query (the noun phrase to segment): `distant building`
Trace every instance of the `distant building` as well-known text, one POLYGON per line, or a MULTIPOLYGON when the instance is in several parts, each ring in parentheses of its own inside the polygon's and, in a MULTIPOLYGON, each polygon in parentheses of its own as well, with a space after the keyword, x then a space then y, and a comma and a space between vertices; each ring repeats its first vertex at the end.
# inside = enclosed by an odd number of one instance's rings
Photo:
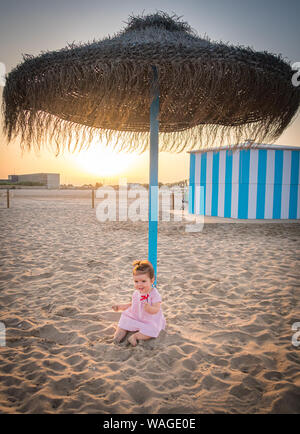
POLYGON ((18 176, 16 175, 9 175, 8 178, 9 181, 14 182, 18 182, 18 176))
POLYGON ((15 175, 10 175, 8 176, 8 180, 12 182, 35 182, 40 183, 44 185, 49 189, 58 189, 60 185, 60 174, 56 173, 37 173, 33 174, 15 175))

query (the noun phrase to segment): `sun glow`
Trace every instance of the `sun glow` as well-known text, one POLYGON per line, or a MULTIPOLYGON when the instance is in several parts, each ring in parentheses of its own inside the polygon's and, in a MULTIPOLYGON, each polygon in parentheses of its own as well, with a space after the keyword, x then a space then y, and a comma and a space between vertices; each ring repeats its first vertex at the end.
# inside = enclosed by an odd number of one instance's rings
POLYGON ((83 150, 79 153, 71 157, 73 161, 76 165, 90 174, 100 176, 111 176, 121 174, 127 170, 133 164, 136 159, 136 154, 121 152, 117 152, 110 148, 100 143, 99 145, 93 144, 88 150, 83 150))

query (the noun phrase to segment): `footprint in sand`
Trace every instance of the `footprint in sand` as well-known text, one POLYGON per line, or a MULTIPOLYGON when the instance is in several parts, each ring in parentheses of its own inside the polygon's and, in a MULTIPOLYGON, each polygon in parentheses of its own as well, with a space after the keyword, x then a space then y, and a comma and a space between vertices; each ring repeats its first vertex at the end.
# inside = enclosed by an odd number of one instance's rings
POLYGON ((209 390, 223 390, 230 386, 229 385, 229 384, 223 381, 219 380, 215 378, 211 375, 206 375, 203 379, 201 383, 201 387, 204 389, 209 390))
POLYGON ((78 340, 78 335, 74 332, 61 332, 58 330, 52 325, 46 325, 32 330, 32 335, 35 336, 45 339, 46 339, 47 342, 54 342, 58 344, 63 345, 69 344, 74 342, 74 340, 78 340))
POLYGON ((136 403, 140 405, 145 403, 153 394, 152 391, 148 388, 144 382, 136 381, 128 383, 126 391, 129 395, 136 403))
POLYGON ((69 317, 74 316, 74 315, 79 313, 79 311, 77 308, 69 306, 65 306, 55 311, 54 313, 59 316, 64 317, 69 317))
POLYGON ((282 374, 280 372, 276 371, 269 371, 264 374, 264 378, 270 381, 278 381, 282 379, 282 374))
POLYGON ((48 278, 53 276, 55 274, 52 272, 48 272, 39 274, 35 274, 31 272, 30 273, 26 273, 21 276, 21 280, 29 281, 43 279, 48 278))
POLYGON ((232 358, 231 363, 231 368, 234 369, 244 372, 249 372, 249 370, 259 366, 260 364, 260 359, 250 354, 246 354, 236 357, 232 358))
POLYGON ((13 274, 4 272, 0 272, 0 281, 5 281, 13 279, 15 276, 13 274))
POLYGON ((80 271, 80 268, 72 265, 63 265, 61 268, 62 271, 67 272, 71 272, 71 273, 80 271))
POLYGON ((87 266, 91 268, 99 267, 103 267, 107 265, 106 264, 100 261, 90 260, 89 262, 88 260, 87 266))

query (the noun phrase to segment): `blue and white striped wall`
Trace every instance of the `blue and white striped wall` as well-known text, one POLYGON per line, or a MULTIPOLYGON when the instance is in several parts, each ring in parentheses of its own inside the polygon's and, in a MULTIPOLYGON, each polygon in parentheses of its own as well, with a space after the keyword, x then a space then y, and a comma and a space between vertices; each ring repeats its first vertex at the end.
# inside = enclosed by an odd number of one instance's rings
POLYGON ((190 153, 190 188, 189 213, 202 215, 244 219, 300 219, 300 167, 299 163, 300 147, 294 149, 281 147, 277 149, 273 146, 260 145, 253 149, 239 149, 235 150, 225 149, 217 151, 202 151, 190 153))

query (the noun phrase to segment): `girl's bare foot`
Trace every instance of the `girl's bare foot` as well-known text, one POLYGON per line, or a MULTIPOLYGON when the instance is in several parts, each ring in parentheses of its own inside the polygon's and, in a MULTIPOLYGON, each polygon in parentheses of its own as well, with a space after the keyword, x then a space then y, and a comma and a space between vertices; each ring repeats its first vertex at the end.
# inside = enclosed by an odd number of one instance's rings
POLYGON ((114 338, 114 343, 120 343, 125 336, 126 336, 127 332, 126 330, 120 329, 118 328, 115 333, 114 338))
POLYGON ((128 339, 128 341, 131 345, 135 347, 137 344, 137 340, 135 336, 136 335, 131 335, 128 339))

